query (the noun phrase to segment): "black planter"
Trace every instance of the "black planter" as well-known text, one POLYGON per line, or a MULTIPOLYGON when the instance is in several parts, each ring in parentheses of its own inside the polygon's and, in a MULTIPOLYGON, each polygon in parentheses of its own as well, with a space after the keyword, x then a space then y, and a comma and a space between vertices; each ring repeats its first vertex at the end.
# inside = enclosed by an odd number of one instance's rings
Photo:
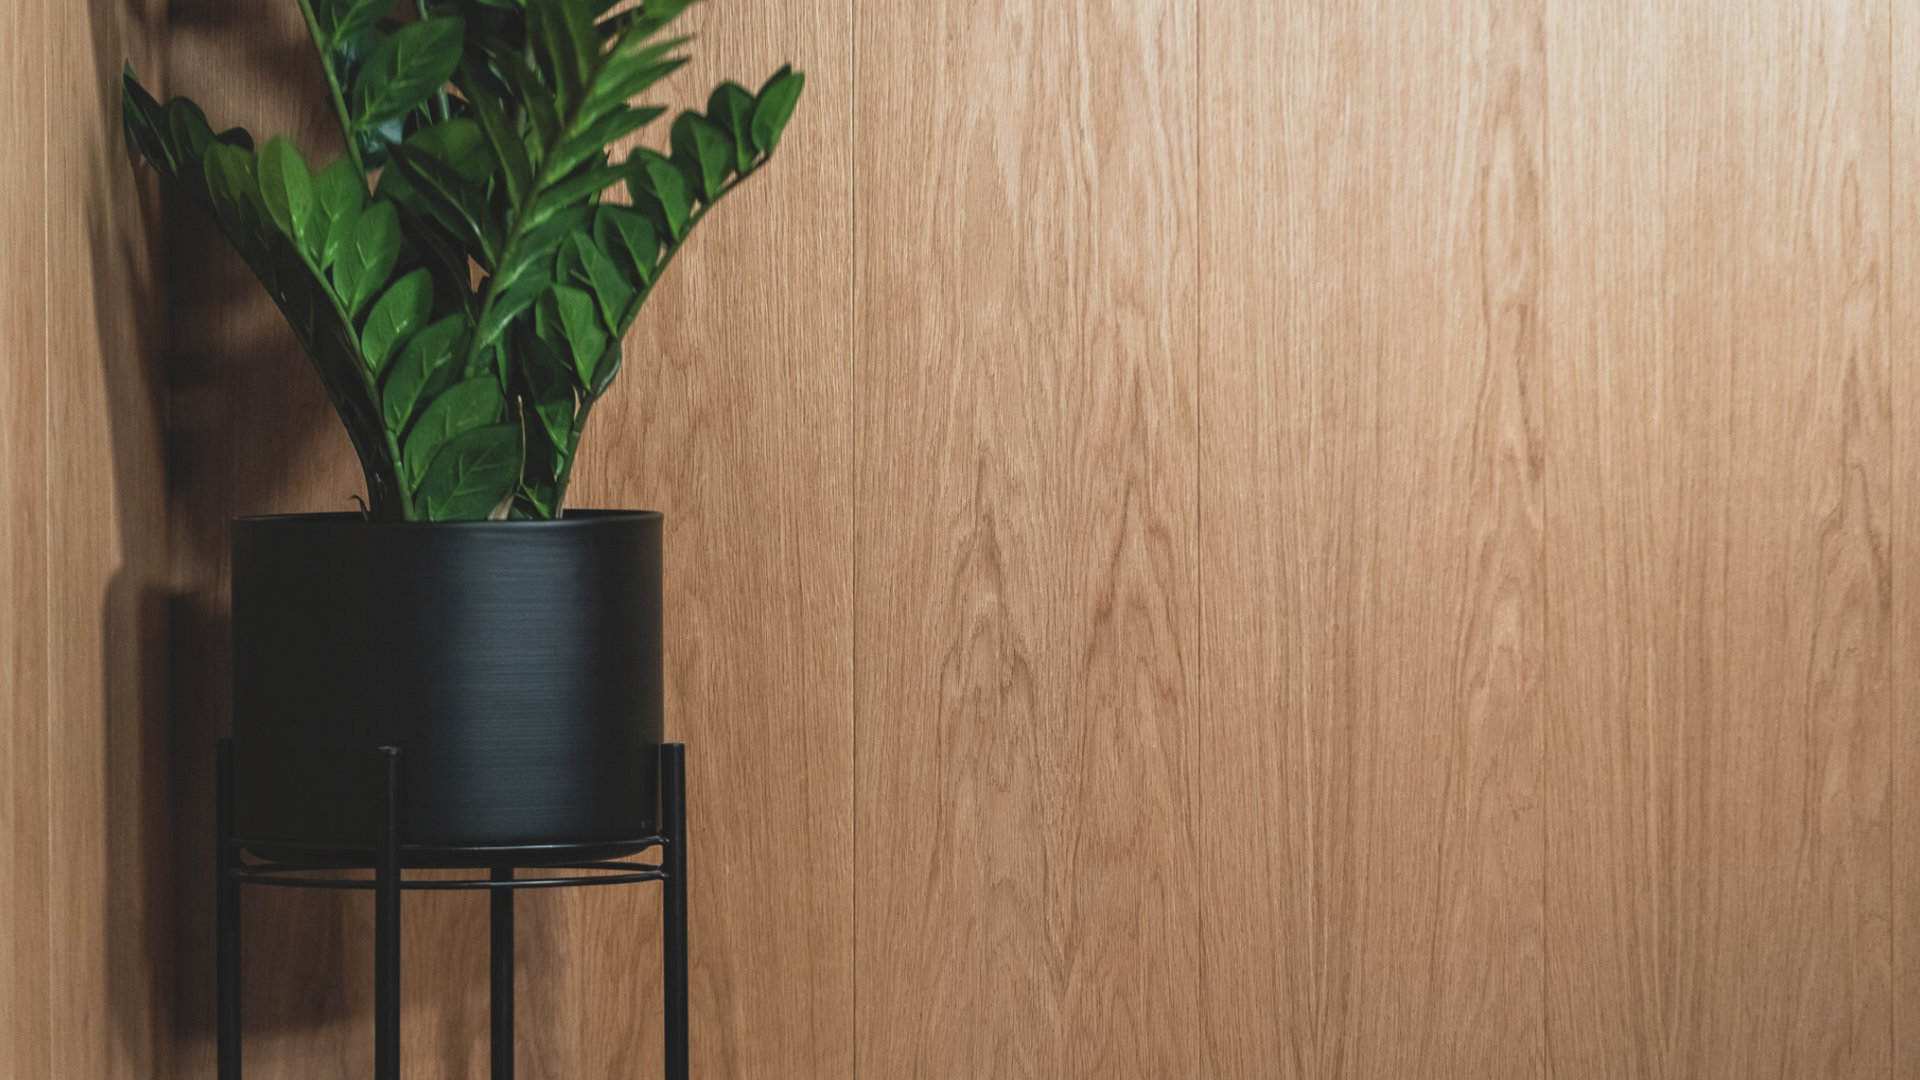
POLYGON ((562 521, 543 522, 373 523, 349 513, 239 519, 232 525, 234 827, 248 848, 271 858, 326 863, 363 862, 377 833, 377 748, 402 749, 401 841, 410 865, 433 865, 436 847, 525 848, 528 861, 553 858, 552 845, 578 845, 583 859, 609 857, 658 829, 657 755, 662 733, 660 514, 570 511, 562 521))

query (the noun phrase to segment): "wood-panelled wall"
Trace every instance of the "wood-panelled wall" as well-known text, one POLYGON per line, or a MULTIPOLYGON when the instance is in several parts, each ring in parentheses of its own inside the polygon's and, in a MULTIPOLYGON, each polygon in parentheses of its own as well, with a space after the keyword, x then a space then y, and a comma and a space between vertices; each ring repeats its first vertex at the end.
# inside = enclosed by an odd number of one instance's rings
MULTIPOLYGON (((1920 1062, 1920 436, 1920 11, 1894 0, 843 0, 709 4, 687 91, 794 59, 811 84, 781 162, 703 230, 631 341, 623 384, 595 420, 577 502, 668 512, 670 732, 693 747, 695 1068, 705 1078, 1612 1078, 1898 1077, 1920 1062)), ((177 1030, 179 1076, 211 1074, 207 851, 211 738, 225 725, 225 523, 234 513, 343 508, 358 485, 349 451, 272 307, 193 213, 168 214, 170 303, 142 287, 133 188, 91 93, 138 25, 95 15, 93 39, 35 0, 0 8, 0 42, 8 161, 47 148, 45 172, 0 194, 5 496, 5 860, 31 868, 80 849, 112 878, 132 858, 133 898, 7 873, 2 1058, 22 1074, 90 1078, 177 1030), (144 312, 168 325, 173 636, 172 851, 101 824, 156 826, 139 765, 156 732, 97 722, 142 687, 101 644, 145 623, 144 602, 101 587, 115 565, 152 582, 155 406, 136 362, 144 312), (167 935, 106 938, 167 860, 175 867, 177 1021, 154 995, 167 935)), ((523 1077, 642 1075, 658 1060, 653 898, 611 890, 531 898, 522 908, 523 1077)), ((250 1077, 336 1077, 369 1061, 369 913, 351 897, 258 897, 248 925, 250 1077)), ((329 139, 299 21, 286 0, 171 0, 166 68, 222 122, 329 139)), ((409 897, 407 1072, 422 1079, 483 1073, 484 907, 440 894, 409 897)))
POLYGON ((0 11, 0 332, 0 1076, 140 1080, 172 1076, 171 878, 166 707, 168 574, 162 302, 153 272, 160 220, 154 188, 131 170, 118 123, 119 75, 126 58, 150 72, 160 69, 161 5, 137 0, 7 0, 0 11))

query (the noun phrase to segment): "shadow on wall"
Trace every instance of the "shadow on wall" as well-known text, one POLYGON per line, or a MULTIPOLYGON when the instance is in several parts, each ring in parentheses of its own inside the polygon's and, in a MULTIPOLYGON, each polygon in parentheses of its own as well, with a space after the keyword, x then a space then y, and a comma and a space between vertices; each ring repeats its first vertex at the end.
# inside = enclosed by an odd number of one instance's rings
MULTIPOLYGON (((102 1023, 107 1044, 97 1050, 111 1077, 158 1077, 171 1071, 172 1014, 167 704, 167 558, 163 447, 166 405, 160 357, 161 315, 154 278, 158 215, 150 186, 137 183, 119 137, 118 75, 128 49, 158 39, 158 6, 138 0, 90 0, 87 10, 95 97, 84 111, 56 107, 55 116, 91 116, 99 127, 94 132, 67 132, 84 174, 83 207, 91 294, 57 296, 55 303, 92 303, 91 344, 100 365, 96 387, 89 372, 71 371, 50 381, 50 391, 74 395, 51 403, 52 414, 69 418, 67 430, 54 433, 65 474, 81 487, 56 491, 67 503, 54 540, 78 575, 111 565, 99 612, 100 728, 98 734, 103 874, 104 1017, 76 1018, 83 1031, 102 1023), (102 482, 101 469, 111 471, 112 506, 102 507, 107 492, 88 489, 102 482), (103 461, 97 424, 107 426, 103 461)), ((85 363, 88 343, 57 336, 52 362, 85 363)), ((56 723, 92 720, 84 707, 55 715, 56 723)), ((79 875, 83 868, 64 865, 56 852, 55 872, 79 875)), ((93 578, 64 581, 85 596, 93 578)), ((86 743, 86 732, 67 732, 62 737, 86 743)), ((63 813, 86 814, 90 807, 70 806, 63 813)))
MULTIPOLYGON (((174 933, 178 1075, 212 1075, 214 1039, 213 864, 215 740, 230 729, 229 523, 236 515, 348 507, 359 486, 350 448, 308 364, 276 307, 205 213, 183 196, 164 200, 165 290, 164 360, 168 410, 167 477, 173 594, 169 613, 174 933)), ((289 130, 311 147, 320 128, 310 103, 325 103, 325 90, 293 5, 280 0, 175 0, 167 7, 165 95, 185 94, 205 107, 216 129, 243 125, 258 135, 289 130)), ((354 896, 314 890, 251 890, 246 898, 247 1029, 250 1039, 291 1034, 363 1010, 344 943, 362 940, 354 896)))

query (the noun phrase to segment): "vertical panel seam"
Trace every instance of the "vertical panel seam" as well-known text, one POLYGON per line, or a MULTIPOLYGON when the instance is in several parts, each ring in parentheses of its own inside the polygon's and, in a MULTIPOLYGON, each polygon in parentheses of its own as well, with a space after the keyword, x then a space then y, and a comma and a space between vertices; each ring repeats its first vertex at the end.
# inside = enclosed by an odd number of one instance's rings
MULTIPOLYGON (((1886 13, 1885 154, 1888 233, 1886 243, 1887 272, 1881 283, 1881 296, 1876 299, 1886 316, 1881 341, 1890 414, 1888 452, 1886 464, 1890 504, 1887 517, 1888 586, 1889 642, 1900 642, 1899 566, 1897 534, 1902 526, 1899 475, 1901 399, 1893 380, 1891 300, 1895 294, 1894 275, 1899 233, 1895 205, 1895 137, 1894 85, 1898 79, 1896 63, 1896 25, 1898 5, 1885 0, 1883 9, 1886 13)), ((1889 1080, 1895 1080, 1900 1074, 1899 1014, 1902 997, 1898 872, 1902 818, 1900 774, 1895 753, 1900 679, 1889 679, 1886 703, 1886 739, 1888 769, 1887 840, 1889 982, 1888 986, 1889 1080)))
POLYGON ((1540 562, 1533 585, 1540 591, 1540 664, 1542 672, 1534 690, 1534 722, 1538 735, 1534 741, 1534 773, 1538 787, 1534 793, 1534 809, 1540 813, 1540 1076, 1549 1080, 1553 1074, 1553 944, 1548 905, 1548 875, 1553 865, 1548 790, 1552 778, 1548 742, 1554 733, 1548 721, 1548 687, 1553 659, 1553 589, 1548 577, 1553 571, 1553 500, 1547 496, 1553 479, 1553 409, 1547 405, 1552 386, 1548 374, 1553 366, 1553 329, 1547 315, 1553 311, 1553 72, 1553 12, 1556 0, 1541 0, 1540 15, 1540 203, 1533 214, 1540 231, 1540 322, 1534 355, 1534 377, 1540 422, 1540 485, 1534 494, 1540 511, 1540 543, 1536 549, 1540 562))
POLYGON ((1200 313, 1207 296, 1205 247, 1206 241, 1202 162, 1202 134, 1205 50, 1205 0, 1194 0, 1192 33, 1193 85, 1191 126, 1191 159, 1194 296, 1190 312, 1194 320, 1192 392, 1194 396, 1193 524, 1194 652, 1194 733, 1187 769, 1193 800, 1194 865, 1196 996, 1198 1055, 1204 1073, 1211 1057, 1205 1000, 1208 988, 1206 895, 1210 869, 1207 860, 1205 796, 1206 788, 1202 775, 1209 718, 1207 668, 1205 661, 1204 514, 1204 420, 1207 397, 1204 388, 1206 320, 1200 313))
POLYGON ((1536 806, 1539 819, 1540 1009, 1540 1075, 1546 1080, 1554 1076, 1551 1030, 1551 938, 1549 892, 1551 857, 1549 799, 1546 789, 1550 782, 1549 726, 1546 720, 1551 672, 1551 590, 1550 586, 1552 517, 1549 490, 1552 479, 1553 445, 1548 371, 1552 363, 1550 318, 1554 281, 1552 209, 1554 203, 1551 148, 1553 127, 1551 109, 1554 72, 1551 54, 1553 0, 1542 0, 1539 13, 1540 83, 1540 204, 1536 209, 1540 265, 1538 305, 1543 316, 1536 330, 1535 368, 1540 462, 1538 490, 1539 529, 1535 583, 1539 599, 1538 660, 1542 667, 1534 701, 1536 806))
POLYGON ((849 576, 850 780, 850 1010, 849 1077, 856 1080, 861 1052, 859 1037, 859 868, 860 772, 858 767, 860 743, 860 685, 858 676, 860 624, 858 577, 861 549, 860 513, 861 489, 861 401, 863 312, 860 293, 859 134, 861 72, 860 61, 860 0, 847 0, 849 34, 847 140, 849 260, 848 269, 849 306, 849 422, 852 428, 849 486, 851 539, 849 576))
MULTIPOLYGON (((54 457, 51 352, 52 276, 51 209, 43 196, 51 192, 53 147, 51 116, 52 72, 57 59, 52 55, 50 4, 42 2, 41 8, 41 74, 42 276, 41 289, 42 379, 41 383, 43 491, 38 509, 41 519, 43 575, 42 586, 42 652, 43 704, 38 721, 41 726, 42 805, 45 811, 43 873, 51 873, 55 848, 56 818, 52 714, 54 705, 53 537, 51 508, 56 487, 54 457)), ((43 877, 41 901, 47 935, 46 971, 51 987, 61 985, 54 975, 58 962, 53 890, 43 877)), ((55 1065, 53 1033, 57 1023, 57 1008, 49 995, 45 1031, 49 1041, 47 1064, 51 1070, 55 1065)))

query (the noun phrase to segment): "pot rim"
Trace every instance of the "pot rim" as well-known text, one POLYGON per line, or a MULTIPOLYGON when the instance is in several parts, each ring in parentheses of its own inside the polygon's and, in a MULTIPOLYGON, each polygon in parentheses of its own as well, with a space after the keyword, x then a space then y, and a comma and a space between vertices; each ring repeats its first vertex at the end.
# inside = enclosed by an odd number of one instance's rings
POLYGON ((480 531, 505 529, 516 531, 578 530, 600 526, 663 520, 661 511, 612 509, 570 508, 562 511, 562 518, 552 519, 430 521, 393 521, 369 519, 360 512, 352 510, 239 516, 232 519, 234 525, 257 527, 277 525, 295 525, 363 530, 467 530, 480 531))

